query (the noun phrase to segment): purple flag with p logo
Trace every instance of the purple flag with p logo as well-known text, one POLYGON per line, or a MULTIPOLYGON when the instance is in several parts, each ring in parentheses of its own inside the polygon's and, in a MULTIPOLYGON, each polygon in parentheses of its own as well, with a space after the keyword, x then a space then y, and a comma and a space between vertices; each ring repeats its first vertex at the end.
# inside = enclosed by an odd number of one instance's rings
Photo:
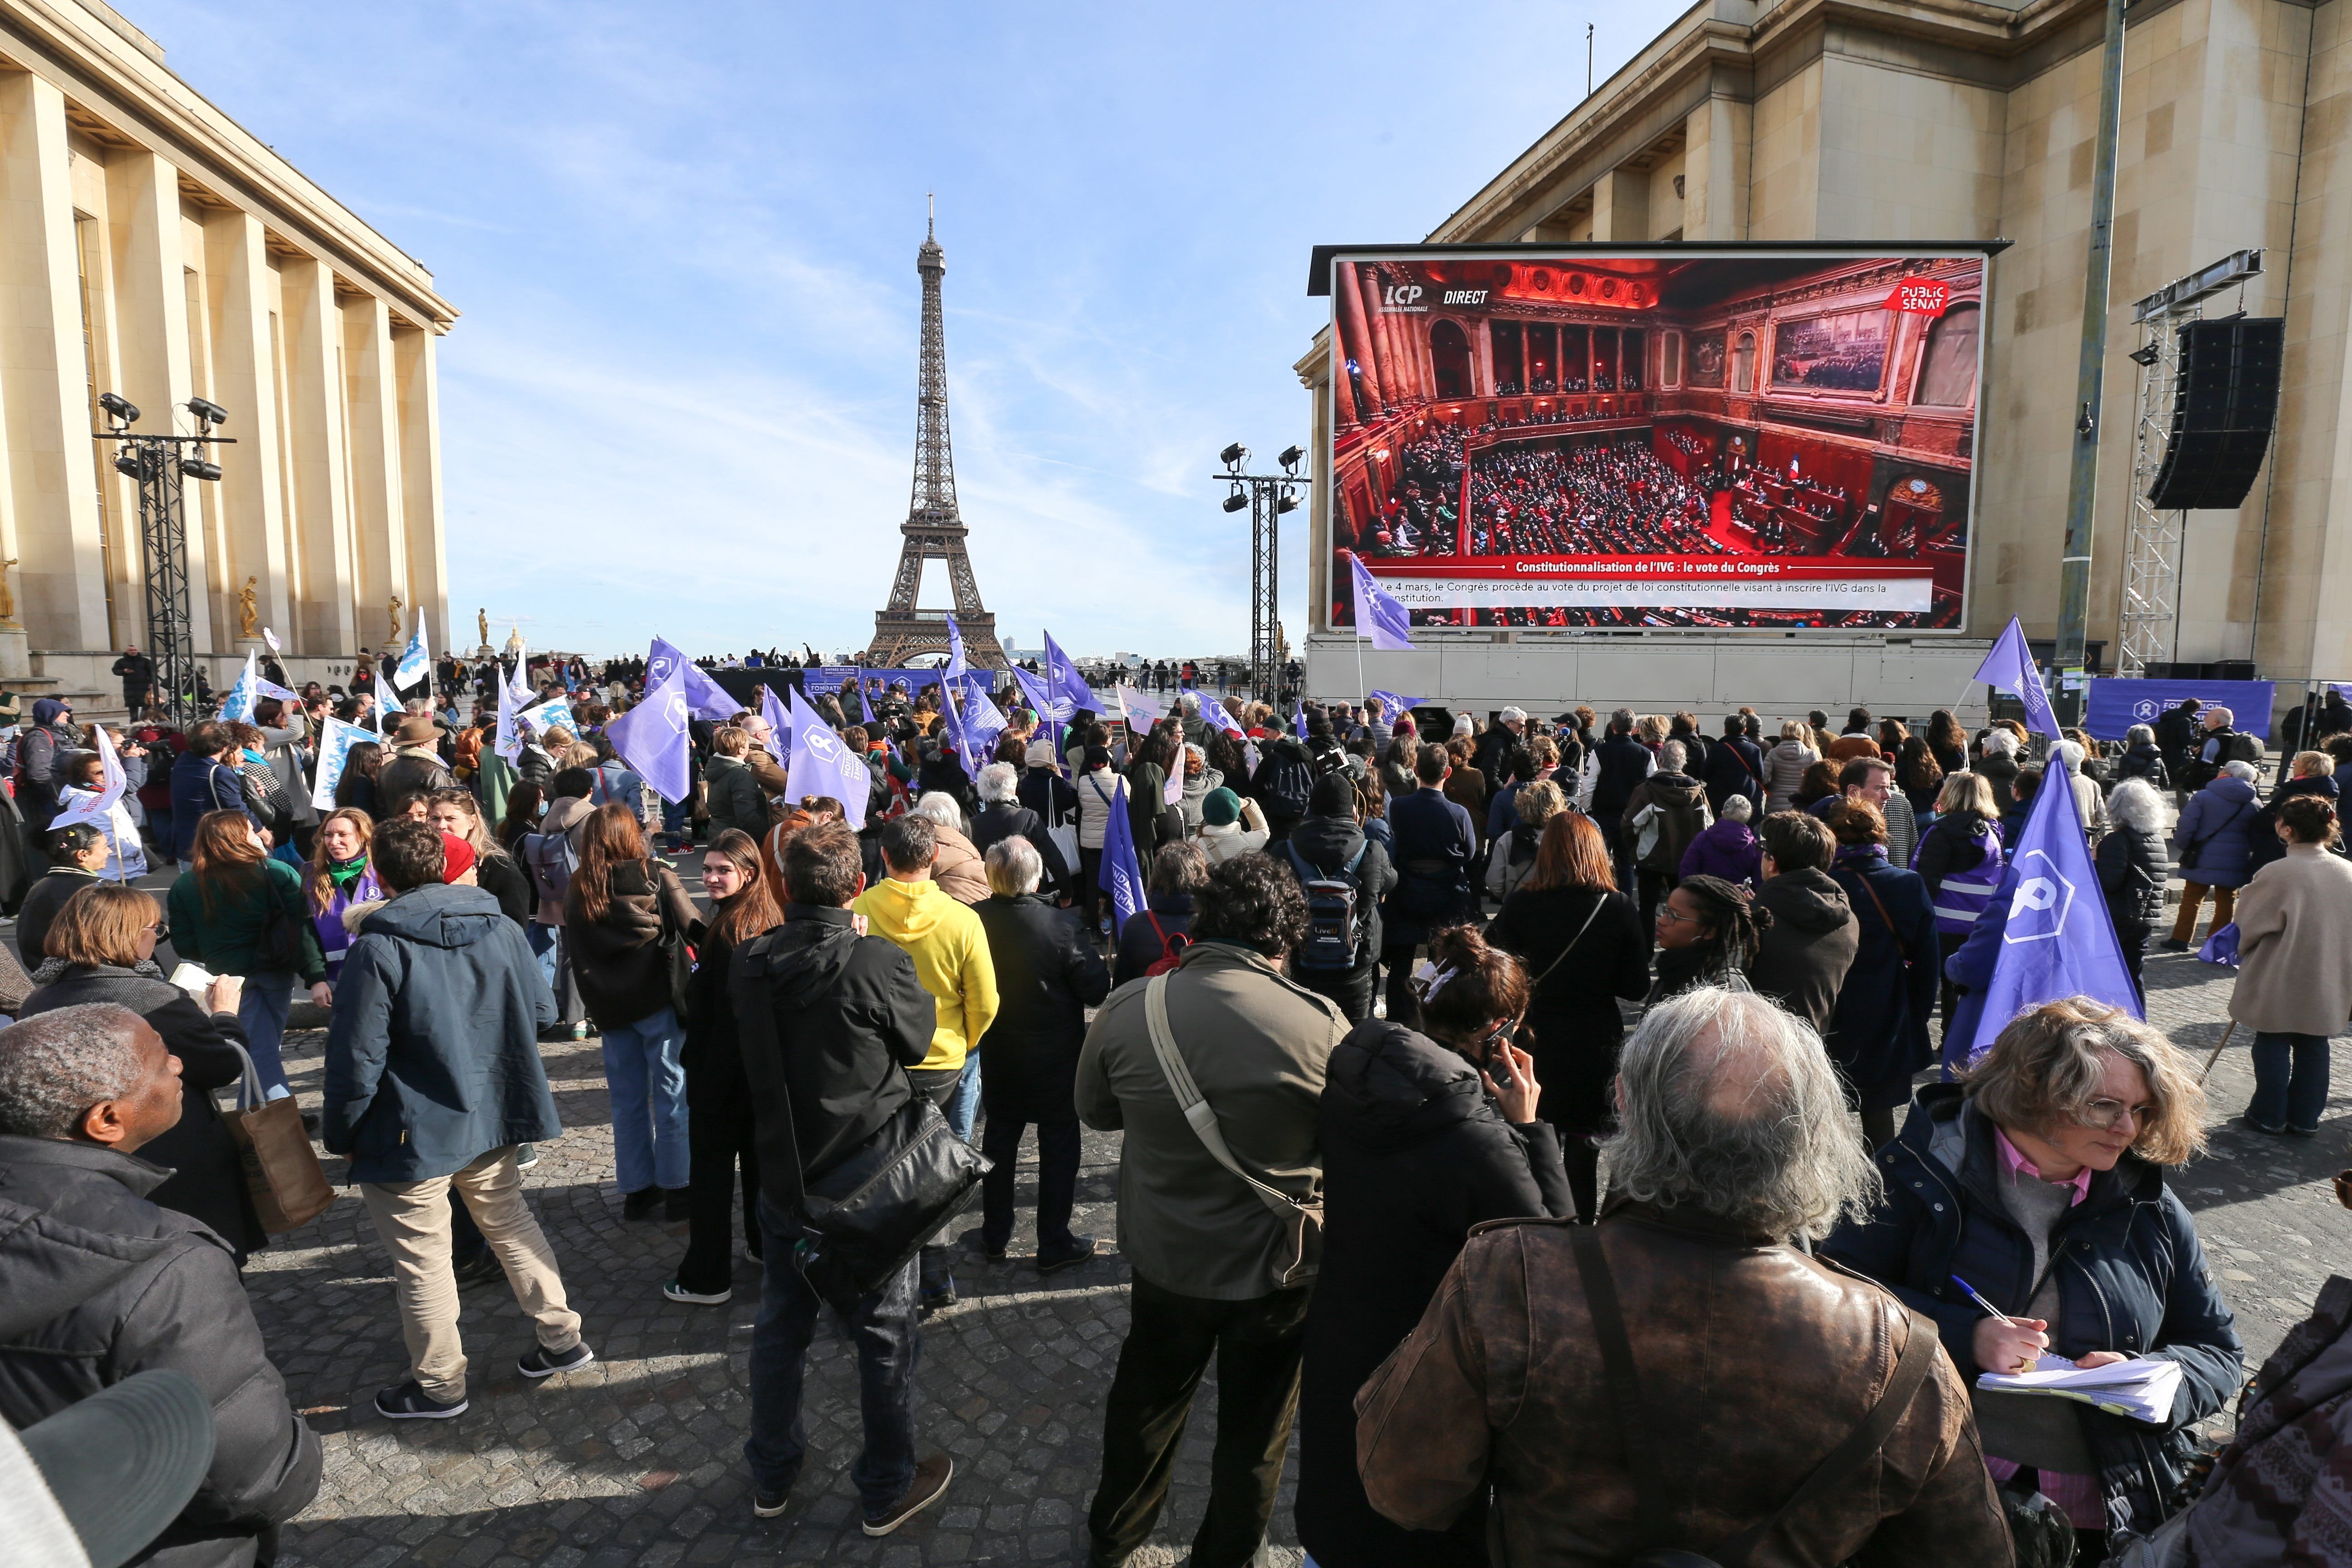
POLYGON ((604 731, 618 753, 664 800, 675 804, 687 799, 691 791, 691 753, 688 702, 677 668, 674 664, 665 678, 648 689, 643 701, 609 723, 604 731))

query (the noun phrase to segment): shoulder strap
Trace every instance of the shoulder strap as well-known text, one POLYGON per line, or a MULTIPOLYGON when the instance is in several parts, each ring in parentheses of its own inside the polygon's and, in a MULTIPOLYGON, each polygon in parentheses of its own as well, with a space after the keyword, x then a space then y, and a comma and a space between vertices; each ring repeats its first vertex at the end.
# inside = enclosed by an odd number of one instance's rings
POLYGON ((1224 1141, 1216 1114, 1200 1092, 1173 1041, 1164 997, 1169 976, 1164 973, 1147 981, 1145 1005, 1147 1023, 1156 1059, 1190 1127, 1218 1163, 1249 1185, 1271 1212, 1286 1215, 1299 1204, 1288 1194, 1251 1173, 1239 1163, 1224 1141))
POLYGON ((1881 897, 1871 884, 1871 880, 1865 873, 1854 872, 1853 876, 1868 896, 1897 944, 1900 954, 1906 963, 1914 957, 1910 943, 1905 939, 1901 931, 1893 921, 1881 897))
POLYGON ((1600 908, 1606 904, 1608 896, 1604 891, 1596 900, 1593 907, 1570 941, 1548 966, 1528 984, 1528 994, 1531 997, 1549 976, 1575 948, 1596 918, 1600 908))

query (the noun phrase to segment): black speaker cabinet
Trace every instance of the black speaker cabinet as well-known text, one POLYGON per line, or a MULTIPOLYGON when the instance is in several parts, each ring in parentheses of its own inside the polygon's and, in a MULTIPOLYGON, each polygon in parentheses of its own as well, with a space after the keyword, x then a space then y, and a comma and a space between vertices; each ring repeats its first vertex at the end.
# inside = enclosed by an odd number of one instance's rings
POLYGON ((2188 323, 2179 333, 2179 358, 2169 437, 2148 501, 2158 510, 2235 509, 2243 502, 2263 463, 2275 416, 2283 353, 2284 318, 2243 318, 2188 323))

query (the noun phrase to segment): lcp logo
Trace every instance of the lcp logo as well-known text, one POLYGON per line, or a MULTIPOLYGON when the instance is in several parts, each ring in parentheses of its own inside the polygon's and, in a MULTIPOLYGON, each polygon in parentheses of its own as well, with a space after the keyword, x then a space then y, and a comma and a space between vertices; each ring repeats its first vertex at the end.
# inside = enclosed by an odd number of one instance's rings
POLYGON ((2062 937, 2077 891, 2074 882, 2061 873, 2049 855, 2038 849, 2025 852, 2015 861, 2021 874, 2003 932, 2003 942, 2011 944, 2062 937))

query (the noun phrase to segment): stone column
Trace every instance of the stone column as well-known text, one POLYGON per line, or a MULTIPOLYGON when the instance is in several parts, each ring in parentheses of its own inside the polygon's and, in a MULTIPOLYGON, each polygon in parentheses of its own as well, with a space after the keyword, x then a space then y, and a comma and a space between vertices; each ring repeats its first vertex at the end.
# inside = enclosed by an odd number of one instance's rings
POLYGON ((1342 335, 1339 329, 1339 310, 1335 309, 1333 323, 1328 340, 1331 365, 1329 374, 1330 390, 1337 423, 1342 426, 1355 424, 1358 419, 1352 387, 1342 364, 1338 363, 1346 357, 1342 335))
POLYGON ((16 616, 34 646, 59 649, 101 649, 108 640, 95 461, 91 444, 64 99, 58 88, 30 73, 0 74, 0 410, 5 410, 5 472, 0 476, 0 560, 17 559, 13 592, 16 616))
POLYGON ((1366 337, 1378 367, 1382 411, 1403 402, 1403 395, 1392 374, 1392 363, 1379 308, 1380 279, 1376 268, 1360 265, 1357 270, 1359 291, 1362 300, 1366 323, 1366 337))
POLYGON ((300 574, 289 558, 280 474, 280 442, 265 231, 259 219, 244 212, 211 212, 205 216, 205 260, 216 314, 212 331, 211 394, 231 415, 221 434, 236 437, 236 445, 210 449, 225 474, 211 489, 223 519, 226 551, 223 570, 230 632, 237 629, 236 595, 247 576, 255 577, 259 624, 275 630, 289 651, 301 651, 294 609, 301 591, 300 574))
MULTIPOLYGON (((1383 401, 1378 368, 1365 319, 1364 295, 1355 263, 1343 261, 1337 265, 1339 318, 1344 329, 1343 361, 1353 360, 1370 407, 1358 409, 1360 418, 1367 424, 1378 418, 1383 401)), ((1344 363, 1339 374, 1345 374, 1344 363)))
POLYGON ((1685 130, 1684 235, 1687 240, 1735 240, 1747 238, 1753 105, 1717 95, 1686 116, 1685 130))
POLYGON ((442 524, 444 505, 437 434, 437 376, 436 335, 427 329, 397 323, 391 331, 392 356, 396 384, 404 533, 406 543, 405 575, 414 606, 426 617, 431 648, 446 652, 456 647, 448 615, 446 554, 442 524))
POLYGON ((281 327, 286 362, 295 533, 307 568, 301 599, 294 611, 299 640, 291 644, 295 651, 314 656, 350 656, 362 644, 373 647, 377 638, 361 637, 355 613, 358 584, 348 486, 341 311, 335 306, 331 270, 316 258, 301 257, 280 261, 281 327))
POLYGON ((398 648, 413 623, 400 446, 397 381, 394 372, 388 309, 382 298, 367 293, 345 300, 341 310, 349 414, 351 480, 359 563, 358 635, 361 646, 398 648), (404 602, 397 627, 392 624, 388 601, 395 595, 404 602))

